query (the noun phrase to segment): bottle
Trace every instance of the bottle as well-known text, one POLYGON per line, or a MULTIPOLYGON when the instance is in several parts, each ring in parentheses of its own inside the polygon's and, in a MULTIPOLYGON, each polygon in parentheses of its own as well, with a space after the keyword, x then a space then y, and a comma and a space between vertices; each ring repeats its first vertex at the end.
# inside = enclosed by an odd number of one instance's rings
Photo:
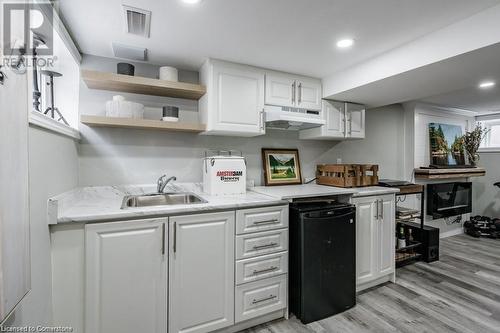
POLYGON ((404 228, 405 227, 401 226, 399 231, 398 238, 398 249, 400 249, 406 247, 406 240, 404 228))
POLYGON ((410 229, 412 228, 408 229, 408 235, 407 242, 409 245, 414 242, 414 239, 412 233, 412 229, 410 229))

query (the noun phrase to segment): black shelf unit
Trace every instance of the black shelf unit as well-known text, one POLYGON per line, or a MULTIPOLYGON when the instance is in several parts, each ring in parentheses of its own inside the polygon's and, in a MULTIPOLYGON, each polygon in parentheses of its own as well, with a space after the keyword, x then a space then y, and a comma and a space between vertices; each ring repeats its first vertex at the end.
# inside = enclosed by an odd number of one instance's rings
MULTIPOLYGON (((420 220, 420 228, 423 229, 424 227, 425 215, 425 186, 418 184, 408 184, 410 185, 393 186, 401 191, 396 194, 396 210, 397 208, 398 198, 409 195, 421 195, 420 210, 420 214, 411 218, 410 220, 414 220, 416 219, 420 220)), ((422 256, 421 254, 414 252, 423 244, 419 242, 413 242, 412 244, 403 248, 396 249, 396 268, 402 267, 420 260, 422 256)), ((396 219, 396 228, 399 223, 403 224, 410 221, 400 220, 396 219)))

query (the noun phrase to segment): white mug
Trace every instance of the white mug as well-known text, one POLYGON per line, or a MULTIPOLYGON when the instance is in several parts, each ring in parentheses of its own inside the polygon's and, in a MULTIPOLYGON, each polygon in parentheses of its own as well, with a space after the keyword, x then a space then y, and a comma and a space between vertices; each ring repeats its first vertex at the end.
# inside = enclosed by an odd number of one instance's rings
POLYGON ((159 68, 159 77, 161 80, 172 81, 178 81, 178 71, 176 68, 168 66, 164 66, 159 68))

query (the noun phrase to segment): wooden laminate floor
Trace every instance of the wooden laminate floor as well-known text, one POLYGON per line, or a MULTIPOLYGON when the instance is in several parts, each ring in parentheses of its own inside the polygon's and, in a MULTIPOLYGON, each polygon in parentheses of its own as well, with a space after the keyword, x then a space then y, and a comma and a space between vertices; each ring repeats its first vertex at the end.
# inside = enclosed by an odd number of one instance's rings
POLYGON ((489 332, 500 332, 500 240, 477 239, 464 235, 459 235, 440 240, 440 261, 428 264, 421 262, 397 270, 397 280, 395 284, 389 283, 365 291, 358 295, 355 307, 341 314, 306 325, 301 324, 297 319, 280 320, 255 327, 245 331, 249 333, 314 332, 470 332, 478 333, 489 332))

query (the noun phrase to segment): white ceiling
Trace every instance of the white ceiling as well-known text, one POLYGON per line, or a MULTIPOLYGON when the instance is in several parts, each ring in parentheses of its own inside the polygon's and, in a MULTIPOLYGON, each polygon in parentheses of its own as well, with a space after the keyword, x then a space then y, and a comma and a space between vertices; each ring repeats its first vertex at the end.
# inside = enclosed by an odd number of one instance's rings
POLYGON ((98 0, 60 0, 62 15, 83 53, 109 57, 113 56, 111 44, 115 42, 149 48, 149 63, 174 65, 180 68, 197 70, 207 56, 321 78, 361 62, 497 4, 499 0, 319 0, 204 0, 197 6, 184 5, 180 0, 98 0), (121 4, 152 10, 151 37, 147 39, 125 34, 121 4), (335 48, 336 39, 352 36, 357 41, 353 49, 341 51, 335 48))
POLYGON ((374 107, 416 100, 448 107, 457 108, 479 112, 490 112, 500 110, 500 51, 500 43, 498 43, 469 52, 392 76, 336 94, 330 98, 341 100, 354 101, 374 107), (478 88, 478 84, 486 80, 492 80, 497 82, 497 86, 483 90, 478 88))
MULTIPOLYGON (((479 89, 476 85, 480 82, 473 81, 471 86, 448 93, 436 96, 434 96, 422 99, 422 101, 434 104, 473 111, 480 113, 495 113, 500 112, 500 82, 494 87, 486 89, 479 89)), ((497 58, 493 68, 496 68, 496 77, 500 79, 500 58, 497 58)), ((487 75, 488 78, 491 75, 487 75)))

